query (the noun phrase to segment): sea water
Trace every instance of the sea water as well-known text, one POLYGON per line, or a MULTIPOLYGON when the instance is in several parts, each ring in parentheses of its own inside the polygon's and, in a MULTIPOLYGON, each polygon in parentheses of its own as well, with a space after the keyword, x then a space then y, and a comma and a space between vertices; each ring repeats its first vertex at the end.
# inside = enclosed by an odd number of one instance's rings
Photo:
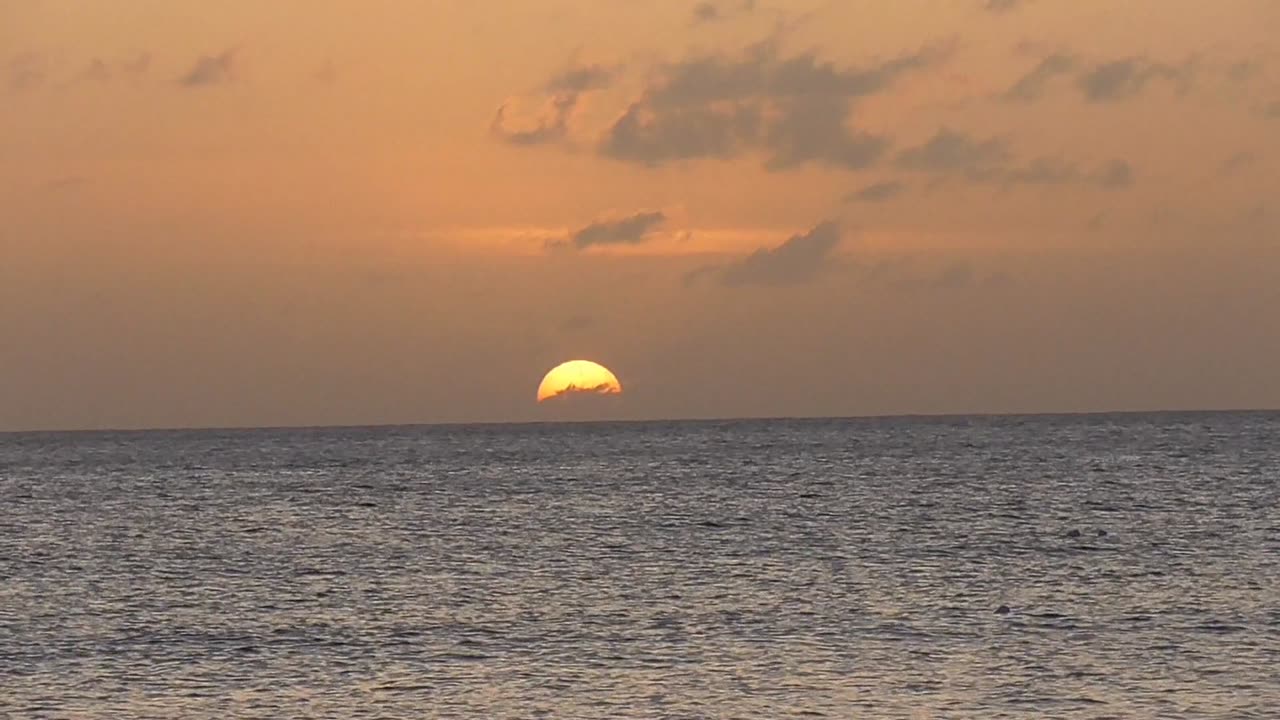
POLYGON ((1280 414, 1207 413, 82 433, 0 434, 0 718, 1280 718, 1280 414))

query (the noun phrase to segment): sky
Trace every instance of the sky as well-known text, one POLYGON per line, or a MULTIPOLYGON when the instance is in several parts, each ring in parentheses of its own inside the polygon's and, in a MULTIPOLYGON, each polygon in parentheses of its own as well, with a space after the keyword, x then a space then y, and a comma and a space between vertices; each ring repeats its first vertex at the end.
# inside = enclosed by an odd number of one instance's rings
POLYGON ((425 0, 230 0, 211 4, 165 0, 0 0, 0 430, 538 421, 562 411, 533 401, 542 374, 565 359, 588 358, 612 368, 626 390, 606 408, 617 419, 1280 408, 1280 12, 1274 0, 951 0, 425 0))

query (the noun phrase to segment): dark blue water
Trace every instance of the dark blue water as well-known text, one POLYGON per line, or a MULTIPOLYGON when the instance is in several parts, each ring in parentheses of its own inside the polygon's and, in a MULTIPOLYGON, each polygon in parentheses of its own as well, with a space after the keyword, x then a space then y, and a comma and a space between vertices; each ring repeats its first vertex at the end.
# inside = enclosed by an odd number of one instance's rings
POLYGON ((899 419, 0 435, 0 718, 1274 718, 1280 705, 1280 414, 1245 413, 986 418, 899 419))

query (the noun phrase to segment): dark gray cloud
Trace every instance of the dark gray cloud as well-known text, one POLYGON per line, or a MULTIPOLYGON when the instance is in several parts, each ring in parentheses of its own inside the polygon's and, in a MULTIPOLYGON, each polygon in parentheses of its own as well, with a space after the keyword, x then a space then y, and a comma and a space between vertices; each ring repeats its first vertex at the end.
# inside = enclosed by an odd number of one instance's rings
POLYGON ((824 221, 803 234, 794 235, 777 247, 759 249, 739 261, 713 270, 723 283, 730 286, 753 285, 765 285, 774 286, 798 284, 814 279, 826 266, 832 253, 841 240, 840 226, 835 221, 824 221))
POLYGON ((12 57, 7 64, 5 76, 5 83, 8 89, 15 92, 33 89, 45 83, 48 76, 48 64, 44 55, 34 52, 23 52, 12 57))
POLYGON ((662 211, 642 211, 622 218, 597 220, 572 233, 569 238, 569 244, 578 249, 586 249, 594 246, 609 245, 633 245, 643 243, 648 237, 649 233, 667 220, 667 216, 662 211))
POLYGON ((693 9, 693 19, 695 23, 709 22, 717 20, 721 18, 720 10, 714 2, 704 1, 696 4, 693 9))
POLYGON ((692 18, 691 22, 695 25, 709 23, 728 19, 735 15, 751 13, 756 9, 756 0, 740 0, 734 4, 726 0, 704 0, 694 5, 692 12, 692 18))
POLYGON ((633 103, 611 127, 597 149, 600 153, 613 159, 653 167, 672 161, 705 158, 730 158, 757 144, 762 122, 759 109, 750 105, 738 104, 722 107, 691 107, 671 109, 658 113, 640 103, 633 103))
POLYGON ((198 58, 189 71, 179 78, 179 83, 185 87, 192 88, 206 87, 225 83, 233 78, 236 51, 232 49, 216 55, 208 55, 198 58))
POLYGON ((884 181, 871 184, 849 193, 844 196, 845 202, 856 202, 875 203, 887 201, 900 195, 906 191, 907 185, 900 181, 884 181))
POLYGON ((726 158, 753 152, 764 154, 766 169, 779 171, 810 163, 853 169, 866 167, 882 156, 888 145, 887 139, 850 129, 848 123, 855 99, 883 91, 903 75, 941 61, 947 50, 933 47, 861 68, 840 68, 810 52, 784 58, 774 43, 760 43, 738 56, 706 55, 659 67, 655 80, 608 130, 597 148, 604 157, 651 167, 673 161, 713 157, 726 158))
POLYGON ((828 98, 819 97, 799 99, 787 104, 777 119, 769 126, 763 142, 771 154, 765 162, 765 169, 772 171, 791 169, 810 162, 848 169, 862 169, 875 163, 887 150, 890 143, 886 138, 868 133, 850 130, 845 125, 845 118, 848 111, 846 103, 828 98))
POLYGON ((578 93, 607 88, 611 85, 621 71, 620 67, 596 64, 588 65, 574 65, 558 73, 547 83, 546 90, 551 93, 556 94, 569 92, 578 93))
POLYGON ((545 114, 537 119, 532 126, 520 129, 507 128, 506 105, 500 106, 496 112, 490 127, 491 133, 503 141, 515 145, 529 146, 559 142, 567 136, 569 119, 577 105, 579 94, 568 92, 553 97, 545 114))
POLYGON ((1192 69, 1188 66, 1180 68, 1168 64, 1155 62, 1141 57, 1131 57, 1097 64, 1081 73, 1077 79, 1077 86, 1088 101, 1100 103, 1121 101, 1139 95, 1152 80, 1163 79, 1173 83, 1184 91, 1190 80, 1192 69))
POLYGON ((983 7, 985 10, 998 13, 1009 12, 1024 4, 1025 0, 984 0, 983 7))
POLYGON ((962 133, 943 127, 921 145, 899 151, 895 161, 898 166, 908 170, 963 175, 971 179, 982 179, 997 176, 1013 158, 1003 138, 992 138, 985 140, 976 140, 962 133))
POLYGON ((1023 185, 1090 184, 1109 189, 1127 188, 1133 181, 1133 171, 1127 160, 1113 160, 1090 172, 1083 171, 1076 165, 1060 158, 1041 156, 1022 163, 1018 161, 1004 138, 975 139, 963 133, 944 127, 921 145, 900 150, 895 159, 895 164, 902 169, 945 176, 961 177, 971 182, 1009 187, 1023 185))
POLYGON ((1042 97, 1056 78, 1073 74, 1075 86, 1087 101, 1098 103, 1116 102, 1138 96, 1154 81, 1161 80, 1171 83, 1179 93, 1186 92, 1191 84, 1195 68, 1192 62, 1177 66, 1137 56, 1099 62, 1087 63, 1073 53, 1057 52, 1046 56, 1005 91, 1002 96, 1007 101, 1031 102, 1042 97))
POLYGON ((1074 56, 1063 53, 1054 53, 1044 58, 1030 71, 1013 84, 1003 95, 1004 99, 1012 101, 1021 101, 1025 102, 1037 99, 1044 93, 1048 84, 1056 77, 1069 73, 1075 69, 1077 61, 1074 56))

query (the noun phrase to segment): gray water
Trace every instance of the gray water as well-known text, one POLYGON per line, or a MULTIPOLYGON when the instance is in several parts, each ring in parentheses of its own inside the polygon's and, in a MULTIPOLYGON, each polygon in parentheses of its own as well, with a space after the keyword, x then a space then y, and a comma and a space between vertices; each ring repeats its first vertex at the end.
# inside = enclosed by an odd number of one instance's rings
POLYGON ((0 435, 0 718, 1275 718, 1280 712, 1280 414, 1244 413, 986 418, 894 419, 0 435))

